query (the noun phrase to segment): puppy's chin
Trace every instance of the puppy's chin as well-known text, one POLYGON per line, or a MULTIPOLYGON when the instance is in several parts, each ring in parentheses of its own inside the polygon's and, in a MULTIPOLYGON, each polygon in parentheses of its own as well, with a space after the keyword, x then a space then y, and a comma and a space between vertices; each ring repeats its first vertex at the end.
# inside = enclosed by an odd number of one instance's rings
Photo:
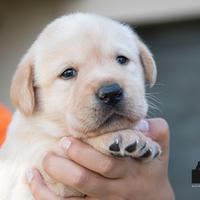
POLYGON ((82 138, 93 137, 111 132, 113 132, 126 129, 132 129, 134 126, 140 119, 145 118, 147 111, 147 107, 143 106, 139 107, 134 106, 133 104, 127 103, 126 106, 123 104, 118 104, 120 105, 114 107, 112 106, 106 107, 98 106, 98 105, 89 109, 82 109, 81 108, 82 112, 75 113, 77 112, 68 112, 68 124, 70 128, 69 132, 73 132, 72 135, 82 138))
POLYGON ((110 132, 119 131, 119 130, 132 128, 134 125, 139 119, 135 118, 129 118, 129 117, 113 113, 115 114, 113 114, 102 122, 98 127, 96 130, 96 134, 102 134, 110 132))
POLYGON ((100 117, 91 123, 92 120, 84 121, 84 123, 80 123, 79 122, 79 126, 78 126, 74 124, 76 126, 71 126, 72 129, 75 134, 75 136, 82 138, 94 137, 100 135, 107 134, 105 133, 113 132, 121 130, 133 128, 134 126, 141 118, 137 116, 132 117, 126 116, 119 114, 113 113, 108 116, 100 117), (83 125, 80 126, 80 124, 81 124, 83 125))

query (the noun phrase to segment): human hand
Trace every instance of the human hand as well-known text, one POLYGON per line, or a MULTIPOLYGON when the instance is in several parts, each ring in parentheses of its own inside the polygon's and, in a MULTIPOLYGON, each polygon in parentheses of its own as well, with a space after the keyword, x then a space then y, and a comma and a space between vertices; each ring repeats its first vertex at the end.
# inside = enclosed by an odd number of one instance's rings
MULTIPOLYGON (((70 158, 70 160, 53 154, 48 154, 44 160, 44 167, 47 173, 55 179, 62 183, 75 189, 87 195, 84 199, 91 200, 161 200, 173 200, 174 196, 168 178, 169 141, 169 131, 167 123, 162 119, 149 119, 147 124, 143 122, 141 129, 144 129, 145 124, 145 132, 144 134, 150 137, 161 145, 163 153, 159 158, 147 163, 134 160, 130 158, 118 158, 110 157, 100 153, 88 145, 74 138, 66 138, 62 140, 65 154, 70 158)), ((56 196, 45 184, 41 175, 37 169, 32 170, 33 175, 29 182, 30 187, 36 200, 78 200, 83 198, 78 197, 64 198, 56 196)))

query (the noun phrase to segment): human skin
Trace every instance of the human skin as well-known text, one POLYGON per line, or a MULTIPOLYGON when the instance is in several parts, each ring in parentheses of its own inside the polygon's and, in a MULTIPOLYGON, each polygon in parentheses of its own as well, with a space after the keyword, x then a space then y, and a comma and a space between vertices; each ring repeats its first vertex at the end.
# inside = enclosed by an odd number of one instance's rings
MULTIPOLYGON (((175 198, 168 177, 169 144, 169 130, 167 122, 162 119, 158 118, 156 119, 149 119, 142 122, 138 128, 147 136, 158 142, 162 148, 162 155, 158 158, 150 162, 143 162, 128 158, 116 158, 107 156, 97 151, 88 145, 74 138, 63 138, 60 142, 64 152, 70 159, 66 159, 52 153, 47 154, 44 160, 44 168, 48 174, 58 181, 79 191, 86 194, 85 200, 166 200, 174 200, 175 198)), ((79 200, 84 199, 79 197, 63 198, 56 195, 47 187, 39 171, 36 168, 27 170, 27 180, 34 197, 37 200, 79 200)))

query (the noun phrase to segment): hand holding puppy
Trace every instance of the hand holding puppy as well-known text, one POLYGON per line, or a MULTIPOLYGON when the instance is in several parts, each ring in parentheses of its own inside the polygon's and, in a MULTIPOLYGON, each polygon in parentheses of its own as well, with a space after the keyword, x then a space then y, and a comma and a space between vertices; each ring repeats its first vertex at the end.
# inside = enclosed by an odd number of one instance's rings
MULTIPOLYGON (((66 155, 70 158, 70 160, 57 156, 53 154, 49 154, 45 157, 44 162, 45 169, 50 176, 59 181, 87 195, 84 199, 93 200, 112 200, 120 200, 124 199, 137 200, 173 200, 174 196, 168 178, 168 167, 169 145, 169 132, 167 123, 162 119, 148 119, 149 125, 150 126, 145 128, 141 127, 141 131, 145 131, 145 134, 150 137, 161 145, 163 153, 158 159, 156 159, 149 163, 142 162, 138 162, 129 158, 124 159, 111 157, 104 155, 90 147, 90 146, 72 138, 66 140, 62 140, 63 147, 66 155)), ((33 169, 31 173, 29 173, 29 185, 36 200, 58 200, 64 199, 55 195, 45 184, 42 177, 37 169, 33 169)), ((77 200, 82 198, 65 198, 71 200, 77 200)))

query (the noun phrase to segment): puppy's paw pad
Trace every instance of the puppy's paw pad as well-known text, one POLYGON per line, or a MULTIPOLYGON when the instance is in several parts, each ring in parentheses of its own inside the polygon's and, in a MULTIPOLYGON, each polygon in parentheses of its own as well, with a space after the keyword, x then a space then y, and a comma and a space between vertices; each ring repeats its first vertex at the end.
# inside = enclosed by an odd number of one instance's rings
POLYGON ((114 143, 109 146, 109 150, 113 152, 120 152, 120 149, 119 142, 117 139, 114 143))
POLYGON ((146 141, 146 144, 144 148, 140 149, 140 151, 138 153, 137 158, 141 160, 148 160, 146 161, 150 160, 149 161, 154 159, 161 155, 161 149, 160 145, 155 142, 151 140, 147 140, 149 141, 146 141))
POLYGON ((125 151, 129 152, 127 153, 132 153, 136 151, 137 147, 138 141, 135 141, 135 142, 129 145, 125 148, 125 151))
POLYGON ((111 155, 118 156, 126 157, 127 156, 132 156, 134 152, 138 149, 140 145, 138 145, 139 143, 139 137, 135 135, 122 134, 118 134, 113 137, 112 140, 109 141, 108 150, 109 151, 111 155))
POLYGON ((152 150, 150 149, 148 149, 144 154, 139 157, 140 159, 149 158, 151 155, 152 157, 152 150))

